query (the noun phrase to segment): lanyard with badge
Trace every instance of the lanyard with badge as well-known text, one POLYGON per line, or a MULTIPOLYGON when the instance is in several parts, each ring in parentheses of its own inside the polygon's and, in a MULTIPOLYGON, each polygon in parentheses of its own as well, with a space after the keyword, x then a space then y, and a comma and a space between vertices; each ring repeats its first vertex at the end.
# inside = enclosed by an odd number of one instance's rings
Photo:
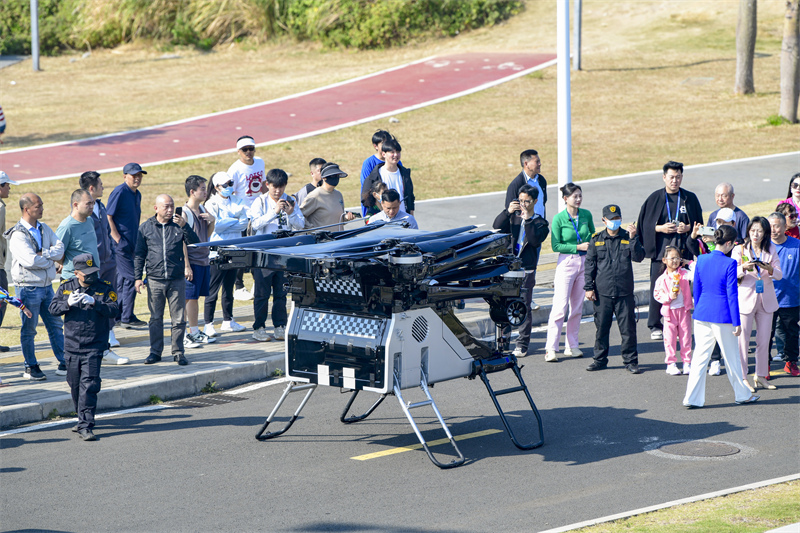
MULTIPOLYGON (((578 227, 579 223, 579 214, 574 220, 568 213, 567 215, 574 229, 576 236, 577 240, 577 244, 581 244, 582 242, 581 236, 580 236, 578 227)), ((586 251, 577 251, 578 255, 586 255, 586 251)))
POLYGON ((668 194, 665 189, 665 202, 668 213, 668 218, 667 223, 673 223, 673 222, 677 224, 680 213, 681 197, 680 190, 679 188, 678 193, 676 207, 676 215, 674 219, 671 214, 671 210, 669 205, 669 201, 668 194))
POLYGON ((520 231, 518 239, 516 244, 516 248, 517 256, 519 257, 524 243, 525 235, 525 219, 521 219, 520 231))
MULTIPOLYGON (((760 269, 758 264, 754 264, 756 270, 757 276, 755 287, 756 294, 762 294, 764 291, 764 284, 760 274, 760 269)), ((751 257, 755 260, 761 262, 761 254, 759 254, 757 258, 751 244, 751 257)))

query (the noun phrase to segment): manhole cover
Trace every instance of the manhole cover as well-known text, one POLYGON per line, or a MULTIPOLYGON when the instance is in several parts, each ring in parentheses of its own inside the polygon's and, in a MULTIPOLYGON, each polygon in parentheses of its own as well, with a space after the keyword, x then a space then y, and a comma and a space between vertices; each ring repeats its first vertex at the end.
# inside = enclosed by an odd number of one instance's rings
POLYGON ((736 454, 742 451, 738 447, 724 443, 704 441, 690 441, 688 442, 683 442, 663 445, 658 448, 661 452, 674 455, 693 457, 722 457, 736 454))

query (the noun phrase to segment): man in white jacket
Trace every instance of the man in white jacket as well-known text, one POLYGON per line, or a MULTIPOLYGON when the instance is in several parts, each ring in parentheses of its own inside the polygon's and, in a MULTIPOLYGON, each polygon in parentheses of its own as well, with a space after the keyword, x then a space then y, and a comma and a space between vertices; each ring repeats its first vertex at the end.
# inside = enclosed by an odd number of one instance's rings
POLYGON ((9 242, 9 251, 12 256, 12 278, 17 288, 17 296, 32 313, 32 317, 22 316, 22 326, 20 339, 25 365, 24 378, 38 381, 45 380, 46 376, 41 370, 35 355, 34 342, 39 316, 45 325, 53 352, 58 362, 57 375, 66 375, 66 366, 64 356, 63 322, 61 318, 51 315, 48 310, 51 301, 54 296, 52 284, 57 275, 57 262, 62 260, 64 255, 64 246, 50 227, 39 222, 43 214, 43 201, 37 194, 27 193, 20 198, 21 219, 14 227, 5 232, 4 236, 9 242))
MULTIPOLYGON (((291 197, 284 193, 289 179, 287 173, 280 169, 271 169, 266 176, 266 191, 251 205, 248 215, 251 220, 251 227, 255 235, 271 234, 281 230, 300 230, 304 228, 305 222, 302 212, 291 197)), ((253 269, 252 273, 255 282, 253 338, 259 341, 284 340, 287 321, 286 302, 286 292, 284 288, 285 277, 282 271, 276 271, 265 269, 253 269), (270 295, 273 297, 272 318, 274 330, 273 335, 267 332, 265 326, 270 295)))

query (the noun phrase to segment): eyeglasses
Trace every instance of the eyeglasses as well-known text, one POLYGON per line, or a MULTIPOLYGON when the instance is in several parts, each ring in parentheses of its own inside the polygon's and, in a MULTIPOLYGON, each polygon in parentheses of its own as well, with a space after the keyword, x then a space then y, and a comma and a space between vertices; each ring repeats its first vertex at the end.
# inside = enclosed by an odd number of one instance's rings
POLYGON ((521 205, 529 205, 533 203, 533 200, 520 200, 522 199, 518 200, 521 205))
POLYGON ((244 152, 253 152, 255 151, 255 147, 253 146, 247 146, 240 149, 244 152))

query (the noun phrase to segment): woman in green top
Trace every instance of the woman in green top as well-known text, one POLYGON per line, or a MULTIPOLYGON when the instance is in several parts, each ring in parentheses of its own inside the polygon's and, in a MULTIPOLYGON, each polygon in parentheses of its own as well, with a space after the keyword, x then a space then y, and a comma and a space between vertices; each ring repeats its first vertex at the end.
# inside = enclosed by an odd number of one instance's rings
POLYGON ((579 341, 578 336, 584 297, 584 263, 589 240, 595 230, 591 213, 587 210, 579 209, 582 202, 582 188, 574 183, 568 183, 560 189, 567 207, 554 216, 551 228, 551 243, 553 251, 559 253, 557 268, 555 272, 553 301, 548 323, 545 360, 549 362, 559 361, 556 356, 563 323, 566 317, 566 338, 564 356, 581 357, 582 353, 578 347, 579 341))

